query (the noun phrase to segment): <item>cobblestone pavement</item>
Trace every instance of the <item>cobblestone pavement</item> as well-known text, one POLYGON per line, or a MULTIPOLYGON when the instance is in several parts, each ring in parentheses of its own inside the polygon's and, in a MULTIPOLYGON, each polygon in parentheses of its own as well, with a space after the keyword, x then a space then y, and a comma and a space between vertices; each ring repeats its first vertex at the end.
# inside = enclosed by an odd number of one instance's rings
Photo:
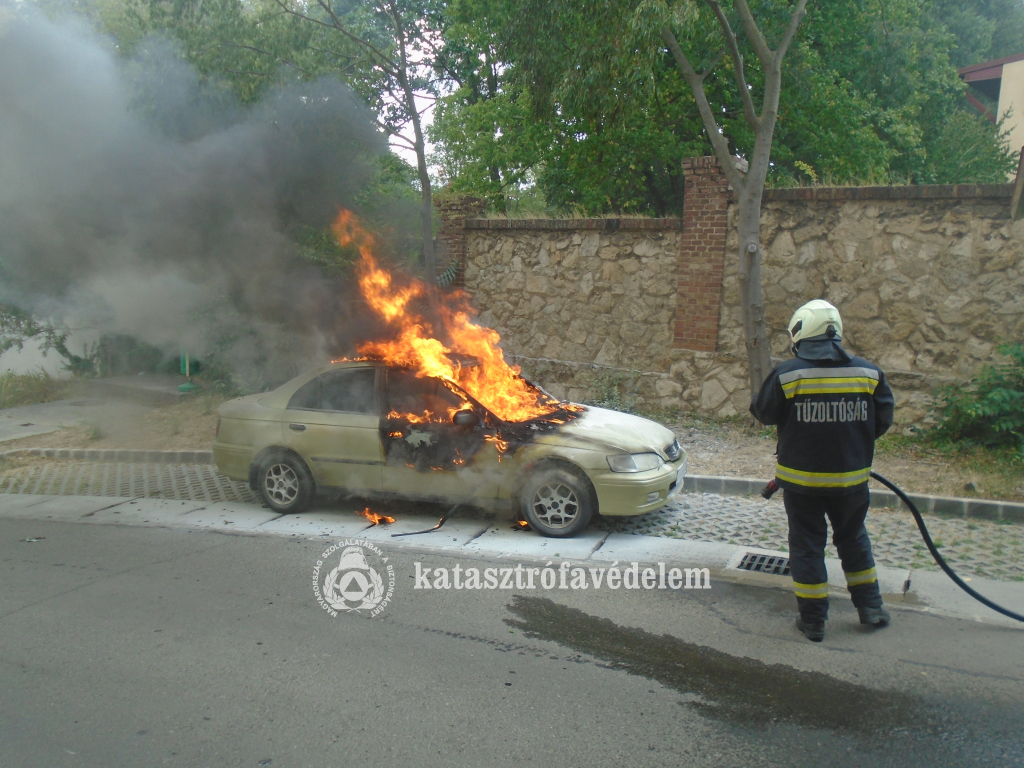
POLYGON ((0 474, 0 492, 52 495, 115 496, 131 496, 209 502, 230 501, 253 502, 257 500, 247 484, 234 481, 220 474, 213 465, 191 464, 73 462, 45 462, 21 469, 13 469, 0 474))
MULTIPOLYGON (((787 520, 782 501, 687 492, 657 512, 633 518, 605 518, 597 524, 618 532, 664 536, 691 540, 731 543, 787 552, 787 520)), ((1005 580, 1024 581, 1024 526, 971 519, 950 519, 926 514, 925 521, 932 538, 947 560, 958 572, 1005 580)), ((867 521, 876 561, 881 565, 929 570, 938 570, 923 542, 910 510, 870 509, 867 521)), ((828 547, 829 556, 838 557, 831 542, 828 547)))
MULTIPOLYGON (((47 462, 0 473, 0 492, 100 496, 131 496, 212 502, 225 501, 258 502, 246 484, 221 476, 213 465, 187 464, 74 462, 47 462)), ((783 551, 787 551, 787 523, 782 501, 688 492, 655 513, 631 518, 602 518, 594 524, 596 528, 618 532, 725 543, 783 551)), ((950 519, 927 515, 928 530, 948 560, 958 572, 1006 580, 1024 581, 1024 526, 971 519, 950 519)), ((871 509, 867 520, 877 562, 887 566, 937 570, 923 543, 911 514, 906 510, 871 509)), ((829 544, 830 556, 836 557, 835 549, 829 544)))

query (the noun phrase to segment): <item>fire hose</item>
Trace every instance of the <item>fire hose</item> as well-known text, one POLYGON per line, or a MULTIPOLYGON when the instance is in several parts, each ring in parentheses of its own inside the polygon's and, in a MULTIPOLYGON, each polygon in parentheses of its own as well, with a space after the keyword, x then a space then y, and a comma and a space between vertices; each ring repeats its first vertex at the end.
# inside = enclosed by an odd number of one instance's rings
POLYGON ((473 497, 467 497, 454 504, 445 515, 441 517, 439 521, 434 527, 423 530, 410 532, 396 533, 391 534, 392 538, 397 537, 424 534, 439 530, 444 524, 455 512, 460 507, 473 497))
MULTIPOLYGON (((954 583, 973 598, 995 611, 1017 621, 1024 622, 1024 616, 1003 607, 983 596, 969 586, 957 575, 938 550, 929 533, 921 514, 916 506, 906 494, 892 482, 872 470, 870 476, 891 490, 908 507, 914 518, 927 548, 938 565, 954 583)), ((766 499, 770 499, 780 488, 773 478, 760 493, 766 499)))

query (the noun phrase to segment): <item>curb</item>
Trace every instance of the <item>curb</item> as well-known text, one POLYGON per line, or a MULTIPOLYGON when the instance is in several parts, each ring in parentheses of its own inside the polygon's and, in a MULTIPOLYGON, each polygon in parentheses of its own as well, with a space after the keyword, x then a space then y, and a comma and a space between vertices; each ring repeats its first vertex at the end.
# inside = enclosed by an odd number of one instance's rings
POLYGON ((212 451, 177 451, 109 449, 63 449, 41 448, 13 449, 0 453, 0 457, 17 456, 36 456, 46 458, 91 461, 140 462, 159 463, 183 463, 210 464, 214 463, 212 451))
MULTIPOLYGON (((0 452, 0 458, 11 456, 34 456, 56 459, 91 461, 139 462, 174 464, 181 463, 214 464, 213 451, 161 451, 157 450, 25 448, 0 452)), ((909 497, 922 512, 950 518, 974 518, 986 520, 1024 523, 1024 504, 992 500, 960 498, 908 493, 909 497)), ((767 482, 763 479, 686 474, 682 491, 747 496, 758 495, 767 482)), ((902 503, 892 491, 871 488, 870 493, 870 506, 876 508, 897 508, 902 503)))
MULTIPOLYGON (((1024 523, 1024 504, 1004 501, 937 496, 909 493, 907 495, 922 512, 944 517, 959 518, 974 518, 992 521, 1003 521, 1024 523)), ((723 494, 728 495, 759 495, 766 483, 764 479, 721 476, 685 475, 683 491, 723 494)), ((892 491, 872 488, 870 492, 870 506, 876 508, 897 508, 902 503, 892 491)))

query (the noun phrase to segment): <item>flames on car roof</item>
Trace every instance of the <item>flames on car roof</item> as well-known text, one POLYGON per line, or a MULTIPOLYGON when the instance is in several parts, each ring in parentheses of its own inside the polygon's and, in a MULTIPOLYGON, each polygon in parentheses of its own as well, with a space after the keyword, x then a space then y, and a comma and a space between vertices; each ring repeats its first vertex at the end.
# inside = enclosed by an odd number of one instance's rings
POLYGON ((357 247, 360 257, 356 270, 360 291, 367 307, 383 323, 377 337, 357 345, 358 355, 395 366, 414 370, 418 376, 439 378, 458 386, 504 423, 533 422, 545 416, 562 422, 573 409, 520 377, 520 368, 507 364, 500 345, 501 337, 496 331, 476 323, 468 295, 463 291, 443 292, 412 277, 382 268, 375 254, 375 240, 350 211, 341 211, 332 227, 340 245, 357 247))

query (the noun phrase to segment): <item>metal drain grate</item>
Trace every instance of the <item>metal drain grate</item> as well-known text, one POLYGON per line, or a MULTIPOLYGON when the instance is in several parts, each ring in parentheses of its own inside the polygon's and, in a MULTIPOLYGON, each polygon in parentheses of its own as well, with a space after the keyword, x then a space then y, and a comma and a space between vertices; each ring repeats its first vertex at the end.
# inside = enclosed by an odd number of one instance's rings
POLYGON ((744 570, 769 574, 786 576, 790 575, 790 571, 789 558, 751 553, 744 554, 738 568, 744 570))

